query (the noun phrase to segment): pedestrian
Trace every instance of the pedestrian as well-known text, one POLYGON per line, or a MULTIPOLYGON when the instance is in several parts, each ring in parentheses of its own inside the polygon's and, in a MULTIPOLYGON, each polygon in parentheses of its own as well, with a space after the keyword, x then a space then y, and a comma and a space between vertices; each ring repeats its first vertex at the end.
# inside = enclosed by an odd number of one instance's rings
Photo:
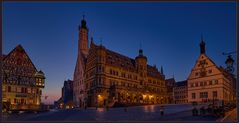
POLYGON ((84 105, 86 111, 87 107, 85 104, 85 107, 84 105))
POLYGON ((164 107, 162 106, 160 106, 160 111, 162 117, 164 114, 164 107))
POLYGON ((127 112, 127 106, 125 106, 124 111, 127 112))
POLYGON ((107 104, 106 108, 107 112, 109 110, 109 106, 107 104))

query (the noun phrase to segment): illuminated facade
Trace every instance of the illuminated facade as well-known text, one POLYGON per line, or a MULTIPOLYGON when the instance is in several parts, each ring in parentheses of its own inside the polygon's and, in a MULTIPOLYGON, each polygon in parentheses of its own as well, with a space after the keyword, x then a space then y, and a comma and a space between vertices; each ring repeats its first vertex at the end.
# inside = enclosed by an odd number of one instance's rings
POLYGON ((228 102, 232 101, 235 97, 235 88, 233 87, 235 79, 223 68, 218 66, 206 55, 205 50, 205 43, 202 38, 202 40, 200 44, 200 55, 197 60, 188 78, 188 101, 191 102, 206 102, 221 101, 228 102))
POLYGON ((79 31, 79 38, 78 55, 77 62, 75 70, 73 84, 74 92, 74 101, 77 106, 87 105, 88 106, 97 106, 101 107, 107 105, 111 107, 116 103, 122 103, 131 105, 148 104, 155 104, 168 103, 168 99, 167 90, 165 83, 165 76, 160 72, 158 70, 156 66, 151 66, 147 64, 147 57, 143 55, 143 50, 141 49, 139 50, 139 54, 133 59, 110 50, 101 45, 96 45, 91 37, 90 47, 88 49, 88 31, 85 20, 83 19, 80 26, 79 31))
POLYGON ((34 109, 38 109, 40 108, 41 100, 42 90, 44 87, 45 80, 44 73, 41 71, 37 71, 36 67, 34 65, 21 45, 19 45, 13 49, 8 55, 3 55, 3 75, 2 92, 3 96, 2 100, 3 104, 3 110, 21 110, 34 109))

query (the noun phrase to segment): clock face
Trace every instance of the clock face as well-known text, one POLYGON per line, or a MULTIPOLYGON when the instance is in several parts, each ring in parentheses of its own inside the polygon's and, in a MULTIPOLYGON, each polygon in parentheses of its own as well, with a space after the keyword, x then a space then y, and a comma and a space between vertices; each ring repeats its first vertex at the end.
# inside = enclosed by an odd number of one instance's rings
POLYGON ((203 60, 201 62, 200 60, 200 65, 203 66, 207 63, 205 62, 207 61, 203 60))
POLYGON ((198 67, 204 68, 208 63, 207 64, 206 60, 202 60, 200 61, 199 62, 198 67))
POLYGON ((206 69, 204 68, 202 68, 200 72, 200 76, 202 77, 206 76, 206 69))

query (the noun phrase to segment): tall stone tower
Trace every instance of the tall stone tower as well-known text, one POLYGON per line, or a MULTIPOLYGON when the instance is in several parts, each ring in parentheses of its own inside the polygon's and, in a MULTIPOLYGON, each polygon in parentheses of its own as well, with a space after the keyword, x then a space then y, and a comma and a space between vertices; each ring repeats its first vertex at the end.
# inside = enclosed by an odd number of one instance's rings
POLYGON ((78 46, 78 55, 81 51, 83 55, 86 56, 88 55, 88 49, 89 51, 88 42, 88 29, 86 25, 86 19, 85 21, 84 17, 83 15, 83 20, 81 21, 81 25, 79 27, 79 31, 78 46))
POLYGON ((86 22, 83 15, 83 18, 79 27, 78 48, 78 51, 77 60, 74 73, 73 82, 73 101, 77 107, 84 107, 86 101, 85 96, 85 89, 84 80, 84 76, 86 61, 89 49, 88 44, 88 29, 86 25, 86 22))
POLYGON ((147 57, 143 55, 143 51, 141 48, 139 51, 139 55, 135 58, 136 62, 136 66, 139 74, 140 75, 139 79, 140 77, 140 85, 144 86, 145 84, 146 86, 147 81, 146 77, 147 79, 147 57))

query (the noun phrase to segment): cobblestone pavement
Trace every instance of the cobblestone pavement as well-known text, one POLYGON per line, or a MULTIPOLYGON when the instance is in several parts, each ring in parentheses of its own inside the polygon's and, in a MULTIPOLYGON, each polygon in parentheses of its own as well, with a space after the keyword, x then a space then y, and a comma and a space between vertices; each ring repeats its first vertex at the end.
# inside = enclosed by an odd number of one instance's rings
POLYGON ((112 108, 107 111, 106 109, 102 108, 98 108, 98 111, 94 108, 89 108, 86 110, 82 109, 62 110, 53 110, 49 112, 34 114, 18 114, 4 115, 4 119, 2 120, 13 121, 216 121, 216 118, 212 116, 208 115, 202 116, 192 116, 192 112, 191 109, 193 108, 191 104, 178 104, 172 105, 168 104, 170 105, 165 105, 164 116, 160 116, 160 105, 137 106, 133 107, 128 107, 126 113, 124 109, 125 108, 112 108))

